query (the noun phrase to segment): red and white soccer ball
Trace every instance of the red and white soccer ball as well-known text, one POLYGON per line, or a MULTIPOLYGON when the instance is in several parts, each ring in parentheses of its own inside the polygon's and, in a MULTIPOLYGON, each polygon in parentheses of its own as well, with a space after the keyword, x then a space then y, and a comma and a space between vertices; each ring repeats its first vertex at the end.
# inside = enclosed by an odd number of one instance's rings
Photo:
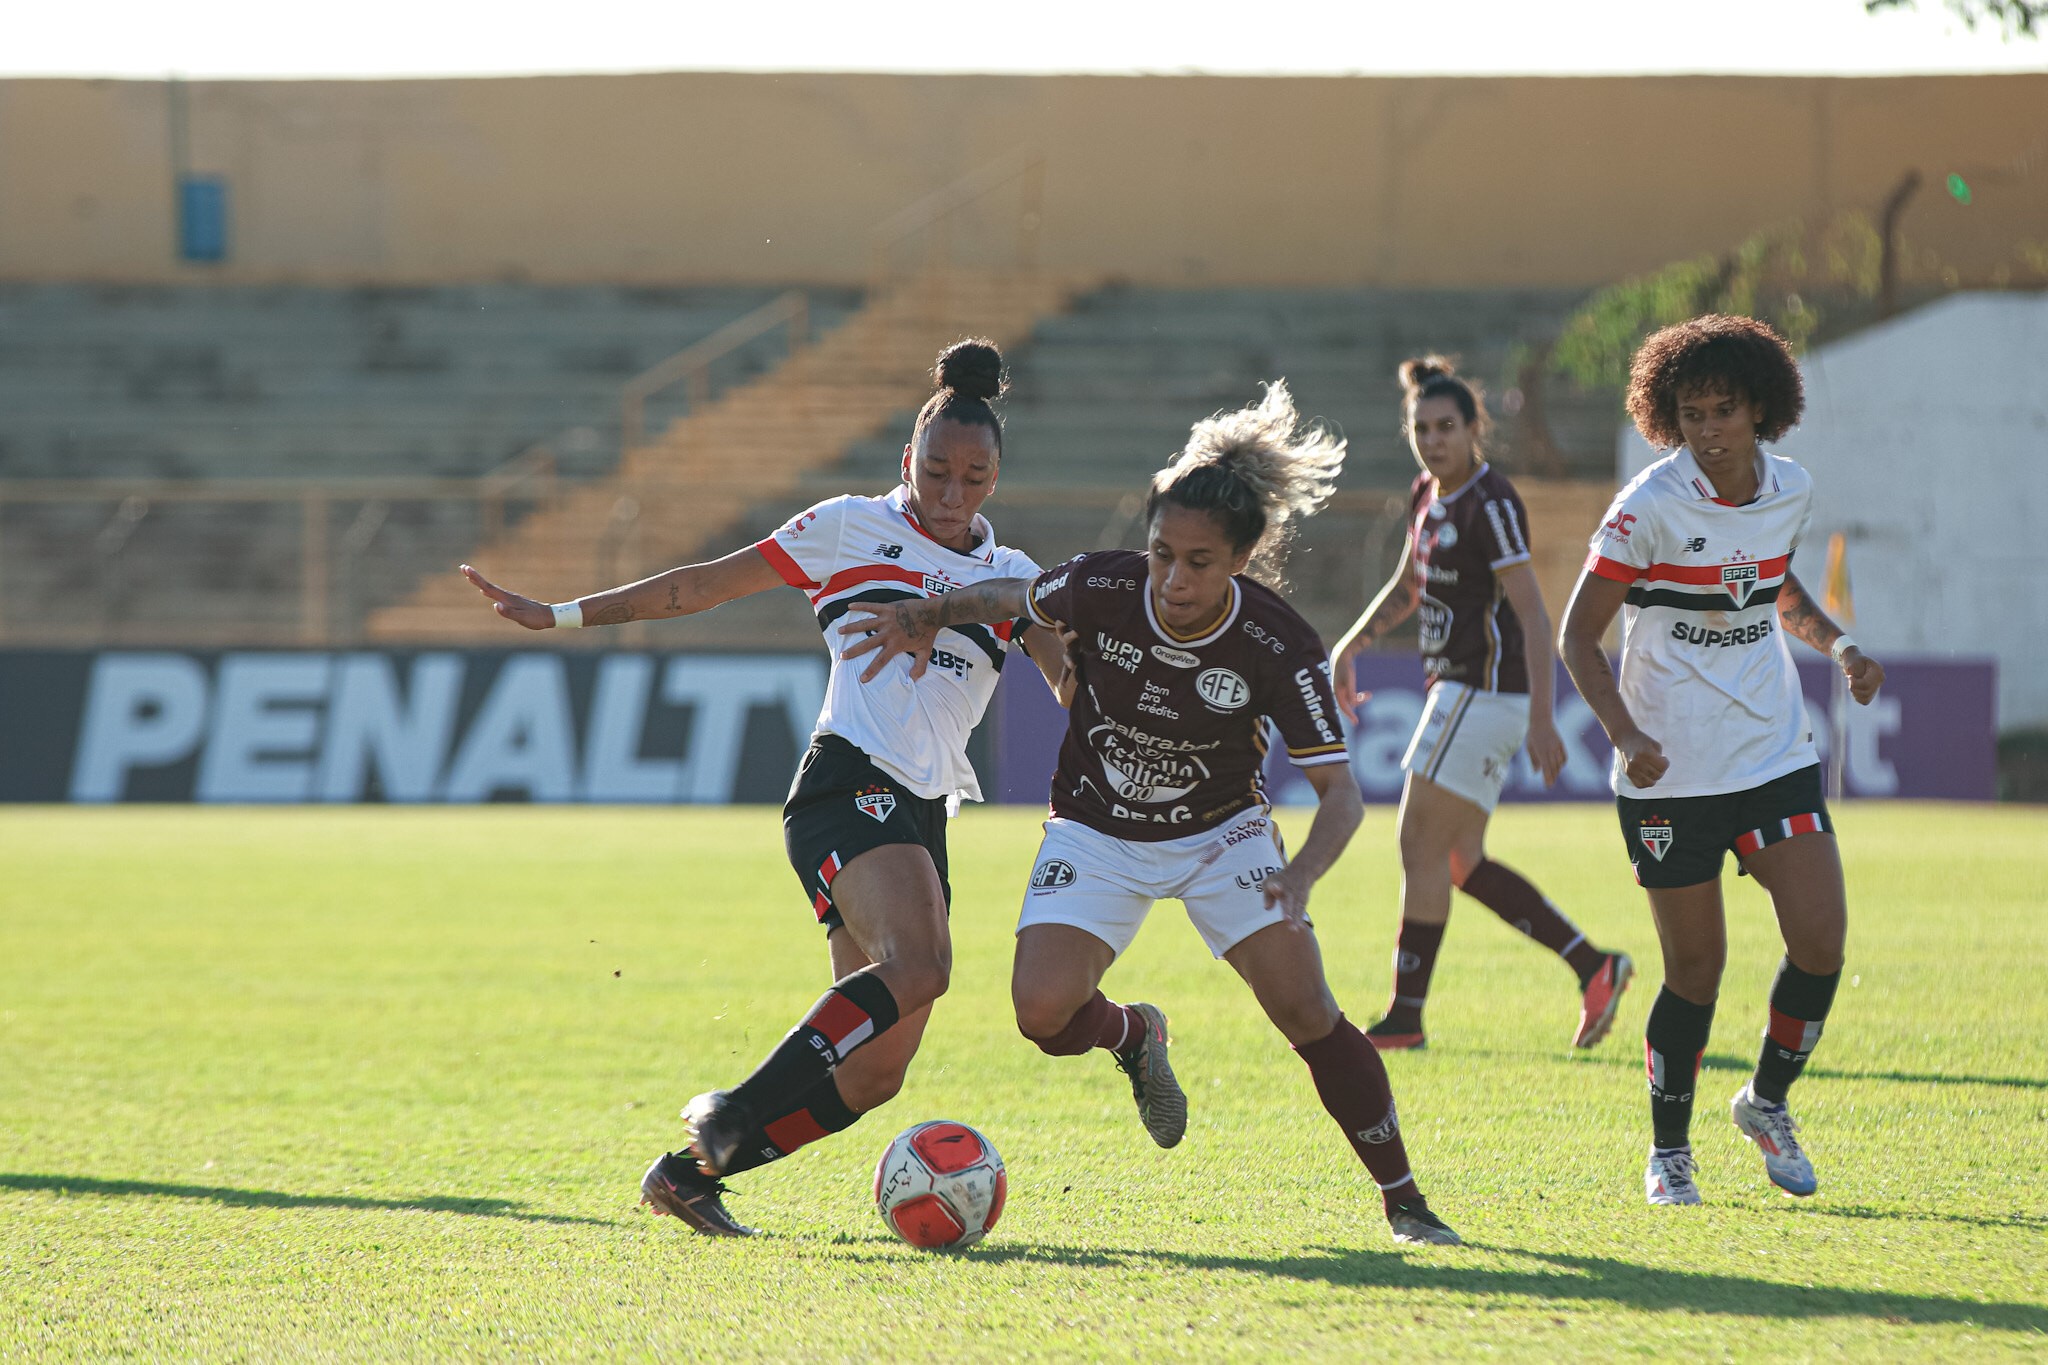
POLYGON ((917 1124, 898 1135, 887 1147, 875 1171, 875 1197, 878 1211, 896 1234, 913 1246, 928 1249, 950 1249, 971 1246, 993 1228, 1003 1210, 1008 1185, 1004 1164, 993 1145, 979 1131, 958 1122, 939 1120, 917 1124))

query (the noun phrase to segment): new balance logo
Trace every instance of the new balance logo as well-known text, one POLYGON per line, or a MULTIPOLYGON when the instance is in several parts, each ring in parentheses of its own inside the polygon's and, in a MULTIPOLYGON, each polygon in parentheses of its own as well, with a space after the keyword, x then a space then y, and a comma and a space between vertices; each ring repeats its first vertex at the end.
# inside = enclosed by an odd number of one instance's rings
POLYGON ((873 554, 892 560, 899 559, 903 552, 904 547, 899 544, 881 543, 874 548, 873 554))
POLYGON ((1705 550, 1706 538, 1702 537, 1694 537, 1687 541, 1684 548, 1687 553, 1699 553, 1705 550))

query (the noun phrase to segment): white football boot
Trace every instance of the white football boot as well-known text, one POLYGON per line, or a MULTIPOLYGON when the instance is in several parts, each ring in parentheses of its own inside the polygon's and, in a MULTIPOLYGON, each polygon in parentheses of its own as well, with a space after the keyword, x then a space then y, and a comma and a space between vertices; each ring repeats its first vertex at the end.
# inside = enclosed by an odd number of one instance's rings
POLYGON ((1695 1180, 1695 1164, 1690 1147, 1661 1150, 1652 1145, 1645 1173, 1645 1189, 1647 1202, 1652 1205, 1698 1205, 1703 1202, 1695 1180))
POLYGON ((1746 1082, 1731 1100, 1731 1120, 1756 1146, 1763 1155, 1767 1174, 1771 1182, 1790 1195, 1804 1197, 1817 1192, 1817 1179, 1813 1167, 1796 1136, 1797 1124, 1784 1104, 1770 1105, 1755 1096, 1746 1082))

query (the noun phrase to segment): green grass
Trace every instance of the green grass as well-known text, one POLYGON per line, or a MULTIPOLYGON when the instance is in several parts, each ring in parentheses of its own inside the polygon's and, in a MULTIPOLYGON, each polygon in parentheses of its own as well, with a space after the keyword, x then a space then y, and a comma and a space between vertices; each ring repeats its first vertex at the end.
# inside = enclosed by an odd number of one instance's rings
MULTIPOLYGON (((1187 1142, 1170 1153, 1151 1147, 1107 1058, 1046 1059, 1017 1037, 1006 1008, 1010 924, 1038 830, 1028 812, 973 810, 954 826, 957 970, 904 1096, 850 1132, 736 1182, 735 1212, 773 1234, 744 1243, 695 1239, 633 1207, 644 1164, 680 1140, 675 1111, 688 1094, 741 1076, 822 988, 824 947, 785 864, 772 810, 8 810, 0 813, 0 1359, 166 1357, 1238 1358, 2036 1356, 2048 1345, 2048 1005, 2041 994, 2048 815, 2011 809, 1866 804, 1841 811, 1852 904, 1850 974, 1796 1104, 1824 1183, 1814 1200, 1777 1196, 1723 1108, 1752 1060, 1778 947, 1764 898, 1730 878, 1731 958, 1695 1134, 1708 1207, 1650 1211, 1639 1190, 1647 1121, 1638 1037, 1657 980, 1655 940, 1605 807, 1510 808, 1497 820, 1491 851, 1526 871, 1601 941, 1629 948, 1646 969, 1611 1040, 1589 1057, 1565 1047, 1577 1003, 1568 972, 1470 902, 1459 905, 1435 983, 1429 1051, 1389 1059, 1411 1149, 1431 1200, 1468 1238, 1466 1249, 1395 1249, 1372 1188, 1315 1101, 1306 1072, 1169 903, 1109 979, 1112 994, 1166 1005, 1193 1114, 1187 1142), (966 1255, 923 1255, 891 1239, 868 1203, 871 1163, 895 1130, 940 1115, 977 1124, 1008 1158, 1012 1199, 996 1234, 966 1255)), ((1378 809, 1313 904, 1338 998, 1363 1020, 1383 1003, 1396 912, 1391 813, 1378 809)))

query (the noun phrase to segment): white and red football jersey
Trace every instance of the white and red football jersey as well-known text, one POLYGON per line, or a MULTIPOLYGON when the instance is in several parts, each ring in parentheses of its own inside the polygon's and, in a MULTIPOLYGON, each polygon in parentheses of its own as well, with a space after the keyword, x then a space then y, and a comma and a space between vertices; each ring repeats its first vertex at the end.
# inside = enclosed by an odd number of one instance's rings
MULTIPOLYGON (((1810 519, 1811 480, 1800 465, 1777 455, 1759 454, 1759 493, 1739 507, 1720 499, 1688 449, 1683 448, 1650 466, 1620 492, 1591 541, 1587 571, 1628 585, 1619 690, 1639 728, 1659 742, 1671 767, 1651 791, 1673 799, 1743 791, 1818 762, 1806 709, 1776 608, 1778 595, 1810 519)), ((1616 794, 1636 796, 1644 792, 1629 782, 1617 753, 1611 779, 1616 794)))
POLYGON ((927 673, 913 685, 907 660, 894 661, 870 684, 858 680, 872 658, 845 660, 837 623, 854 606, 934 596, 992 579, 1036 577, 1039 567, 1022 552, 997 545, 989 522, 977 515, 973 550, 954 550, 929 537, 909 512, 906 489, 901 486, 885 497, 842 496, 822 502, 799 515, 755 546, 783 577, 809 597, 832 660, 824 703, 813 734, 832 733, 861 748, 874 763, 921 797, 981 799, 979 784, 966 755, 967 740, 991 699, 1005 652, 1019 627, 1016 622, 948 627, 939 632, 927 673))

